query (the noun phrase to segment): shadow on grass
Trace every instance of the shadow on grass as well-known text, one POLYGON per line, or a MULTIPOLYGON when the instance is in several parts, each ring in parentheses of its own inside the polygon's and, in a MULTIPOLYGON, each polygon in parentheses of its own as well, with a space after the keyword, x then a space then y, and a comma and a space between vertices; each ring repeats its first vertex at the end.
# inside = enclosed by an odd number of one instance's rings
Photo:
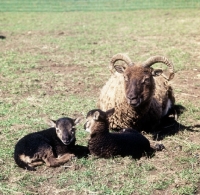
POLYGON ((5 37, 7 36, 0 35, 0 39, 2 39, 2 40, 7 38, 5 37))
POLYGON ((187 126, 180 124, 177 120, 178 117, 186 111, 186 108, 181 105, 175 105, 173 110, 171 110, 167 116, 163 118, 160 124, 155 130, 152 134, 153 136, 153 140, 158 140, 156 141, 162 140, 166 137, 168 136, 172 136, 176 134, 181 131, 185 130, 193 132, 197 132, 196 131, 192 129, 196 128, 200 128, 200 125, 191 126, 187 126))
POLYGON ((87 158, 89 154, 89 150, 88 147, 79 145, 75 145, 72 149, 71 147, 71 152, 78 158, 87 158))

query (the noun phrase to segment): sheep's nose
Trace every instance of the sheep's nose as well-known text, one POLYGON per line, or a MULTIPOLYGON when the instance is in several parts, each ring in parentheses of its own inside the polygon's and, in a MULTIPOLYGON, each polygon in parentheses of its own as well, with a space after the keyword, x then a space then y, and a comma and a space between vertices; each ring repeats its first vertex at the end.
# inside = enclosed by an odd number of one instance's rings
POLYGON ((62 142, 65 144, 69 144, 70 142, 71 137, 69 136, 62 136, 62 142))
POLYGON ((128 95, 127 98, 132 101, 133 100, 137 100, 138 98, 138 96, 130 95, 128 95))
POLYGON ((135 107, 137 107, 140 103, 140 98, 138 96, 130 95, 128 97, 127 95, 127 100, 129 104, 135 107))
POLYGON ((70 144, 70 140, 66 140, 62 142, 66 145, 69 145, 70 144))
POLYGON ((65 143, 68 144, 70 143, 70 140, 66 140, 65 143))

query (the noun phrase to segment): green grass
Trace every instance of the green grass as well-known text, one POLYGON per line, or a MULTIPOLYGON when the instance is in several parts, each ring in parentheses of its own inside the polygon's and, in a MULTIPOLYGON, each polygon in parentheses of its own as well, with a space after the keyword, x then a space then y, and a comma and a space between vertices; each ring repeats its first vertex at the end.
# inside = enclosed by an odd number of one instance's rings
MULTIPOLYGON (((200 136, 199 127, 200 123, 199 78, 200 71, 199 60, 200 43, 199 34, 199 25, 200 13, 197 9, 173 10, 167 10, 158 9, 153 10, 110 12, 100 12, 18 13, 0 12, 0 20, 1 26, 0 35, 5 36, 5 39, 0 39, 0 118, 0 194, 71 194, 132 194, 136 195, 171 194, 200 194, 200 170, 199 166, 200 160, 200 136), (187 109, 179 118, 180 130, 177 134, 165 137, 162 141, 153 141, 151 134, 146 135, 153 144, 162 142, 167 150, 158 153, 150 159, 143 158, 137 161, 130 158, 99 159, 92 156, 88 158, 74 159, 63 166, 56 168, 38 167, 36 172, 30 172, 23 170, 16 165, 13 158, 14 147, 18 139, 29 133, 47 128, 45 121, 48 118, 56 119, 63 116, 75 117, 80 116, 85 116, 88 111, 96 107, 100 90, 110 76, 108 68, 111 57, 118 52, 126 52, 134 62, 143 61, 153 55, 162 55, 167 57, 174 63, 176 75, 172 83, 175 93, 177 104, 183 105, 187 109)), ((86 146, 89 136, 83 129, 84 120, 77 128, 77 143, 86 146)))
POLYGON ((2 0, 0 4, 0 11, 11 11, 31 12, 29 11, 36 12, 46 12, 50 11, 54 12, 71 11, 116 11, 127 10, 150 9, 161 9, 172 8, 170 9, 177 8, 196 8, 200 6, 200 4, 199 0, 192 0, 188 1, 184 0, 175 0, 171 1, 167 0, 133 0, 135 1, 127 0, 112 0, 108 1, 104 0, 62 0, 56 1, 56 2, 52 0, 48 1, 44 0, 37 1, 29 0, 30 1, 24 0, 17 1, 15 0, 2 0))

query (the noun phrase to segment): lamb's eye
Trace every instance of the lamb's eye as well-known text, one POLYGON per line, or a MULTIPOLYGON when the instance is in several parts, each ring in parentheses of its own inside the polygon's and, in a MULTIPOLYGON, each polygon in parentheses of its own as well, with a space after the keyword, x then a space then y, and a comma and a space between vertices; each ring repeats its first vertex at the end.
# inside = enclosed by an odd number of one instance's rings
POLYGON ((59 133, 60 132, 59 128, 56 128, 56 132, 59 133))
POLYGON ((71 131, 72 135, 74 133, 76 129, 74 128, 72 128, 71 131))

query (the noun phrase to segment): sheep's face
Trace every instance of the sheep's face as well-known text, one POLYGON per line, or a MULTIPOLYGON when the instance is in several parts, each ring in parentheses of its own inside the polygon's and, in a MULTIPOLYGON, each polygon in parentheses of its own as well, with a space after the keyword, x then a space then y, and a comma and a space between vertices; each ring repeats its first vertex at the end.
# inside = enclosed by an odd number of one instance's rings
POLYGON ((92 116, 88 116, 86 119, 86 122, 84 126, 85 131, 89 132, 91 134, 93 130, 93 128, 92 128, 94 125, 95 121, 92 116))
POLYGON ((153 95, 155 86, 154 81, 152 74, 152 69, 150 68, 144 68, 141 66, 133 65, 135 66, 130 66, 125 69, 123 73, 124 78, 125 96, 127 100, 128 104, 129 104, 134 107, 137 107, 143 103, 149 100, 151 97, 153 95))
POLYGON ((105 131, 106 130, 105 127, 107 128, 108 126, 108 117, 110 117, 114 112, 114 108, 109 110, 105 112, 103 112, 103 111, 99 109, 95 109, 88 112, 86 118, 86 122, 84 126, 84 129, 91 134, 95 132, 93 131, 103 131, 101 130, 105 131), (102 128, 103 126, 103 130, 102 128))
POLYGON ((95 127, 96 123, 98 123, 98 121, 102 120, 106 120, 106 116, 102 111, 98 109, 96 109, 89 111, 87 114, 86 118, 86 122, 84 126, 84 129, 91 134, 93 133, 96 128, 95 127))
POLYGON ((79 118, 75 120, 76 119, 66 118, 62 118, 55 121, 51 120, 51 123, 54 128, 55 126, 57 136, 62 142, 64 145, 68 145, 75 141, 75 130, 76 130, 75 126, 80 120, 79 118))

